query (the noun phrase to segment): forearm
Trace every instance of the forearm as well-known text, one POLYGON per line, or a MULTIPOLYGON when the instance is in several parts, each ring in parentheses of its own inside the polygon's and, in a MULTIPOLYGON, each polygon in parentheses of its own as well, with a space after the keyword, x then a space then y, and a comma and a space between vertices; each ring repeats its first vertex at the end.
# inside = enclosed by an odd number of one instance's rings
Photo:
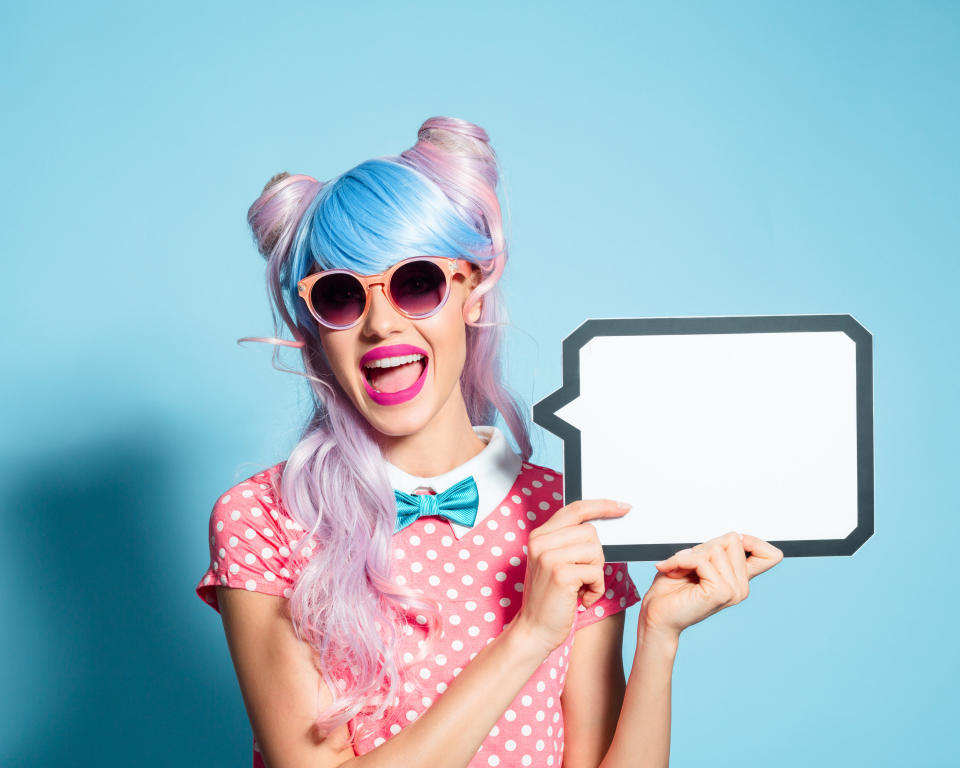
POLYGON ((477 655, 449 685, 447 689, 423 715, 379 747, 342 765, 366 768, 429 765, 433 768, 462 768, 469 763, 493 727, 530 677, 550 653, 531 638, 523 626, 515 623, 511 625, 477 655))
POLYGON ((677 635, 638 630, 638 642, 616 731, 612 742, 599 768, 658 768, 669 765, 672 673, 679 640, 677 635))

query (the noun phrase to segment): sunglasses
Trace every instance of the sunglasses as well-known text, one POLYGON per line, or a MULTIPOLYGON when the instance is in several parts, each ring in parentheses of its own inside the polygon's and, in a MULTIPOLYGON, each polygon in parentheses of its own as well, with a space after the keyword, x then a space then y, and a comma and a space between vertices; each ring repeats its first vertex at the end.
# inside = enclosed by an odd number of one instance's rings
POLYGON ((366 276, 344 269, 326 270, 309 275, 298 282, 298 293, 305 302, 312 316, 321 324, 335 330, 347 329, 359 323, 369 310, 371 289, 378 285, 382 287, 389 302, 401 314, 412 319, 423 319, 431 316, 441 309, 449 296, 452 278, 455 274, 470 275, 472 267, 469 261, 455 258, 420 256, 400 261, 384 272, 366 276))

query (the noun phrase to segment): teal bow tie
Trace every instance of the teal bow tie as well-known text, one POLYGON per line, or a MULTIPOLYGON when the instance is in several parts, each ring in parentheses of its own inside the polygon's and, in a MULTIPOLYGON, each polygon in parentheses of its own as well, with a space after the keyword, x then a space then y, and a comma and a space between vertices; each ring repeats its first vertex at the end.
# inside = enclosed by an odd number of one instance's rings
POLYGON ((422 516, 441 516, 455 523, 468 527, 474 526, 477 514, 479 497, 476 484, 473 477, 469 476, 439 494, 409 494, 398 490, 394 491, 398 512, 395 533, 406 527, 422 516))

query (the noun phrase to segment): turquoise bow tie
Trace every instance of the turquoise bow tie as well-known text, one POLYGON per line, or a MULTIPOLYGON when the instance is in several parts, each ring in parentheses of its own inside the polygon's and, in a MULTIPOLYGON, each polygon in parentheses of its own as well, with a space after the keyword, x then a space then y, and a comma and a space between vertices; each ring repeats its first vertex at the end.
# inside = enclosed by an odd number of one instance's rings
POLYGON ((394 490, 398 512, 395 533, 406 527, 422 516, 441 516, 455 523, 469 527, 473 526, 477 515, 479 497, 476 484, 473 477, 469 476, 439 494, 409 494, 398 490, 394 490))

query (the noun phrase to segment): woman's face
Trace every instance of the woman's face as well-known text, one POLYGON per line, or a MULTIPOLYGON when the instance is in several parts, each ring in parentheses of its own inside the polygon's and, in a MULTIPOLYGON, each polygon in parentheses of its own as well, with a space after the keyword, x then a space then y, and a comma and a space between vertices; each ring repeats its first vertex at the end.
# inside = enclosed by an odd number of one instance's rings
MULTIPOLYGON (((384 294, 382 286, 372 286, 368 311, 358 324, 345 330, 333 330, 318 324, 320 340, 332 370, 344 391, 371 426, 383 435, 401 437, 415 434, 432 422, 444 409, 457 407, 462 400, 459 383, 466 356, 466 327, 462 312, 464 303, 478 281, 479 271, 475 268, 469 279, 460 274, 453 275, 449 296, 443 307, 431 317, 413 320, 396 311, 384 294)), ((471 309, 471 321, 475 321, 480 309, 478 305, 471 309)))

